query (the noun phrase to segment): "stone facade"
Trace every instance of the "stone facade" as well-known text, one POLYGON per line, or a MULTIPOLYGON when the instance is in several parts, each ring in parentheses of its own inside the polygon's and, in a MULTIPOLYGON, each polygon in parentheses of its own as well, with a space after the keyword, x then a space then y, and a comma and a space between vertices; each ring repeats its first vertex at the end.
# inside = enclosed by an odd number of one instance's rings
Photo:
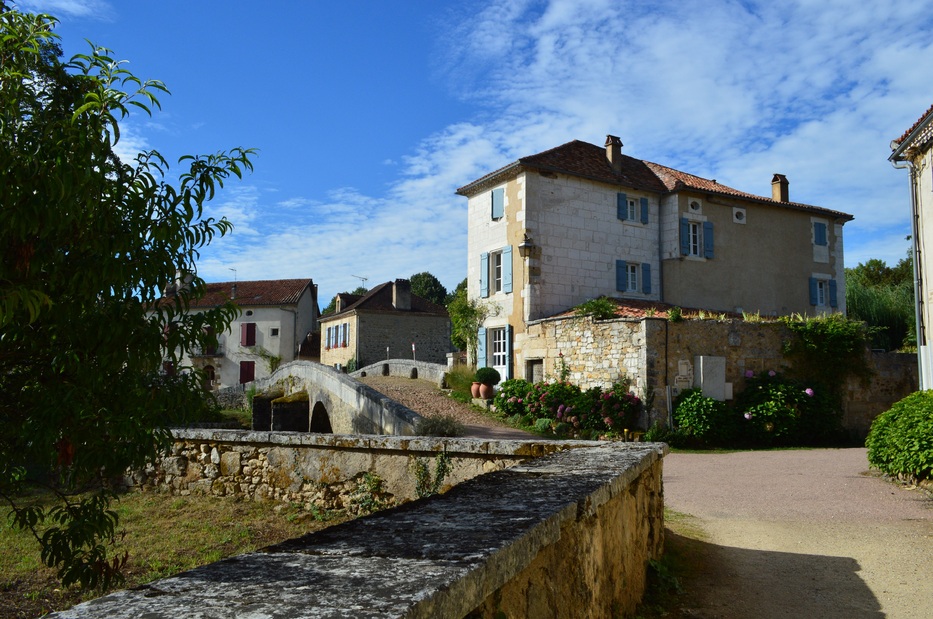
POLYGON ((789 201, 788 180, 779 174, 772 179, 772 197, 754 195, 660 165, 621 155, 621 140, 609 135, 605 149, 577 141, 516 161, 457 190, 468 199, 468 297, 485 305, 488 313, 479 336, 477 366, 493 365, 504 378, 531 377, 542 361, 529 332, 530 323, 566 311, 583 302, 603 296, 640 302, 653 301, 720 312, 756 312, 767 316, 845 312, 842 227, 852 216, 822 208, 789 201))
MULTIPOLYGON (((543 377, 552 379, 560 376, 562 363, 567 367, 569 380, 582 387, 607 386, 624 379, 630 381, 634 392, 652 403, 652 408, 643 424, 646 428, 656 421, 667 423, 669 400, 683 389, 700 385, 698 358, 719 358, 723 359, 722 393, 726 400, 743 388, 745 372, 782 371, 789 365, 782 353, 784 343, 793 336, 782 323, 708 319, 675 322, 657 318, 597 320, 591 318, 564 317, 533 322, 528 329, 526 351, 542 359, 543 377)), ((844 427, 855 435, 865 436, 874 417, 917 389, 917 373, 913 356, 893 353, 873 353, 865 350, 875 374, 869 385, 852 378, 845 387, 844 427)))

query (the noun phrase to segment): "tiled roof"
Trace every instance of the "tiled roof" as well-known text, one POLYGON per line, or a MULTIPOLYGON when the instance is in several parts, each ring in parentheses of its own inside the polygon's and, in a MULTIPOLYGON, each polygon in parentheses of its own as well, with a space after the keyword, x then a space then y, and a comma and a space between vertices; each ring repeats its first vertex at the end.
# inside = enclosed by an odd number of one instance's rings
POLYGON ((393 312, 408 314, 417 314, 443 316, 448 316, 447 310, 443 307, 414 294, 411 294, 411 310, 399 310, 395 308, 392 301, 393 295, 393 282, 389 281, 375 287, 362 297, 358 297, 356 301, 345 307, 338 313, 328 314, 320 318, 323 322, 352 311, 393 312))
MULTIPOLYGON (((640 319, 645 317, 668 318, 668 312, 675 306, 664 302, 616 298, 607 299, 616 305, 615 318, 623 318, 640 319)), ((680 307, 683 315, 687 317, 698 315, 701 311, 705 311, 711 316, 717 316, 724 315, 729 318, 741 317, 741 315, 733 312, 722 312, 680 307)), ((574 316, 576 312, 573 308, 550 317, 551 318, 562 318, 574 316)))
POLYGON ((833 217, 851 220, 852 216, 844 213, 801 203, 776 201, 771 198, 743 192, 720 183, 657 164, 622 155, 620 173, 615 173, 606 155, 605 148, 576 140, 529 157, 524 157, 457 190, 458 194, 467 196, 499 182, 524 168, 561 173, 596 181, 660 193, 688 190, 744 199, 786 208, 819 212, 833 217))
POLYGON ((918 120, 897 139, 893 142, 898 145, 899 145, 913 132, 921 125, 925 119, 933 113, 933 105, 928 110, 922 114, 918 120))
POLYGON ((232 299, 233 286, 236 285, 236 295, 234 301, 241 307, 248 306, 289 305, 297 303, 305 288, 312 285, 312 279, 284 279, 280 280, 267 280, 209 283, 205 285, 205 294, 199 299, 192 300, 190 307, 214 307, 222 304, 232 299))

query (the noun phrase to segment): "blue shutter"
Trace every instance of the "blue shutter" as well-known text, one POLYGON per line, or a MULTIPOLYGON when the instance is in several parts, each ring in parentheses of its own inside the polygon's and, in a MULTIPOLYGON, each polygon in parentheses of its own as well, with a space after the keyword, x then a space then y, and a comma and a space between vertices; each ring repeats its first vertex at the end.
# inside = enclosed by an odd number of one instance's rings
POLYGON ((491 215, 492 219, 498 219, 504 216, 504 188, 493 189, 491 193, 491 215))
POLYGON ((617 218, 623 221, 627 219, 627 194, 619 192, 621 193, 617 193, 617 218))
POLYGON ((837 284, 836 280, 829 280, 829 288, 830 306, 834 308, 838 307, 837 298, 837 284))
POLYGON ((642 289, 643 293, 647 294, 651 294, 651 267, 650 263, 642 263, 642 289))
POLYGON ((486 330, 483 326, 478 329, 477 352, 477 357, 476 362, 477 368, 486 367, 486 330))
POLYGON ((680 223, 680 253, 683 255, 689 255, 689 221, 685 218, 681 218, 680 223))
POLYGON ((513 367, 512 352, 512 337, 513 329, 511 325, 506 325, 505 330, 506 359, 505 374, 507 375, 503 378, 507 380, 513 378, 512 365, 513 367))
POLYGON ((710 259, 714 258, 714 246, 713 223, 708 221, 703 223, 703 236, 704 254, 705 258, 710 259))
POLYGON ((627 275, 626 262, 622 260, 616 260, 616 290, 622 292, 626 291, 627 275))
POLYGON ((809 280, 809 289, 810 305, 816 306, 818 303, 818 283, 816 278, 810 277, 809 280))
POLYGON ((512 246, 507 246, 502 249, 502 287, 504 293, 512 293, 512 283, 513 279, 512 274, 512 246))
POLYGON ((641 216, 641 224, 649 224, 649 210, 648 199, 644 197, 640 198, 641 216))
POLYGON ((814 222, 814 245, 825 246, 827 245, 827 227, 825 223, 814 222))
POLYGON ((480 296, 486 299, 489 295, 489 284, 488 280, 489 270, 489 254, 486 252, 482 252, 480 258, 480 296))

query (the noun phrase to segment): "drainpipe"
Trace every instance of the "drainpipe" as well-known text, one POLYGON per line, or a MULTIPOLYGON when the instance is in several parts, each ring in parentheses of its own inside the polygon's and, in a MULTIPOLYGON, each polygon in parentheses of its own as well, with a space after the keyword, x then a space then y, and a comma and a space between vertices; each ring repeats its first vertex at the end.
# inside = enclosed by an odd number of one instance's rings
POLYGON ((919 228, 918 224, 919 216, 916 197, 917 189, 917 171, 912 161, 905 159, 894 159, 891 164, 898 169, 907 169, 909 173, 911 220, 913 248, 913 267, 915 306, 915 326, 918 350, 918 364, 919 386, 920 390, 925 390, 933 386, 925 384, 924 369, 925 364, 924 360, 925 354, 919 351, 924 351, 926 342, 922 308, 923 304, 922 294, 923 290, 921 275, 922 271, 919 228))

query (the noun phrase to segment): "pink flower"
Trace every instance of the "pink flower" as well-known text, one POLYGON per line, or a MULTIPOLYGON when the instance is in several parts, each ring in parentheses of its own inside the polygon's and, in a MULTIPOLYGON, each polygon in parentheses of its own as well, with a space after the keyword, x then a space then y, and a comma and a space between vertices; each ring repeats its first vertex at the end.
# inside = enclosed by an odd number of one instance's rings
POLYGON ((771 369, 768 373, 769 376, 772 377, 776 376, 776 372, 772 370, 771 369))
POLYGON ((564 412, 565 410, 565 405, 561 404, 560 406, 559 404, 558 411, 556 411, 560 414, 564 412))
POLYGON ((813 389, 812 388, 809 388, 805 389, 805 394, 810 397, 813 397, 814 393, 813 389))
POLYGON ((754 372, 751 370, 746 370, 745 373, 745 377, 747 378, 751 378, 754 376, 754 372))
POLYGON ((603 420, 604 422, 607 426, 611 426, 612 424, 612 422, 611 418, 607 417, 606 416, 603 420))
POLYGON ((747 420, 751 420, 753 416, 752 413, 748 412, 747 411, 744 415, 744 416, 747 420))

